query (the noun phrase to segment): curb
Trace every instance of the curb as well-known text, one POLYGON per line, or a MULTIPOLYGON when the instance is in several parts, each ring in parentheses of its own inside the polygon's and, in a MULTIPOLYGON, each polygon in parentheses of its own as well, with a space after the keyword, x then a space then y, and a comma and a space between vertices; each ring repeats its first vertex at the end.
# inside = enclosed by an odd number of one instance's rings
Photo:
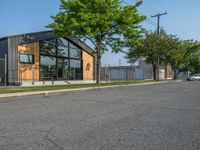
POLYGON ((172 83, 176 82, 174 83, 183 82, 180 80, 178 81, 165 81, 157 82, 141 83, 133 84, 123 85, 119 85, 107 86, 95 87, 83 88, 67 89, 60 90, 44 91, 40 91, 30 92, 26 92, 12 93, 0 94, 0 98, 4 98, 21 97, 27 96, 40 95, 45 95, 57 93, 61 93, 77 91, 84 91, 89 90, 102 89, 111 88, 122 87, 137 86, 142 85, 140 86, 145 85, 150 85, 159 84, 168 83, 172 83))

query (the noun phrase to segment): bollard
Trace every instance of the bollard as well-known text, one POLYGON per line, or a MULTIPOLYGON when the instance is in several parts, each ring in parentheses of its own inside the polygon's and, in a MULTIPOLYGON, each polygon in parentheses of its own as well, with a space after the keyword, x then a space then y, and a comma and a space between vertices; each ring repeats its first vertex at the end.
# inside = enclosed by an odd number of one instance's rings
POLYGON ((54 85, 54 78, 52 76, 52 85, 54 85))

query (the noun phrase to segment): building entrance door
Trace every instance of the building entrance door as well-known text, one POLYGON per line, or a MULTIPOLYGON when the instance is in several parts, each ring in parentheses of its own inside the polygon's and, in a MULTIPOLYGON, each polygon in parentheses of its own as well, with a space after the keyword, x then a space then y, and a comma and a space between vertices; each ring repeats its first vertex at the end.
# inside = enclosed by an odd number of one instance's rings
POLYGON ((63 68, 64 64, 64 60, 62 58, 58 58, 57 63, 57 78, 59 79, 63 79, 64 77, 64 72, 63 68))
POLYGON ((68 60, 63 58, 58 58, 57 63, 57 76, 58 80, 60 80, 67 79, 68 65, 68 60))

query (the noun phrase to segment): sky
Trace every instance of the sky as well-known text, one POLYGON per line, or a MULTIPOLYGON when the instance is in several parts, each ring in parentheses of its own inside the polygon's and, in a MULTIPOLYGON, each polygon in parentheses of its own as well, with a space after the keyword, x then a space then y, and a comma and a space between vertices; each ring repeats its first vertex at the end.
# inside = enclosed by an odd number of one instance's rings
MULTIPOLYGON (((139 8, 139 12, 144 15, 148 17, 148 21, 143 22, 142 25, 147 30, 155 31, 157 22, 156 18, 151 18, 151 16, 160 13, 167 12, 167 15, 161 17, 160 25, 166 30, 168 34, 178 35, 177 36, 182 39, 192 39, 200 41, 200 10, 199 8, 200 4, 200 0, 144 0, 143 4, 139 8)), ((60 0, 1 0, 0 7, 0 19, 1 17, 0 26, 0 37, 19 34, 23 33, 43 31, 44 30, 48 30, 45 26, 52 22, 51 16, 56 15, 59 9, 60 0)), ((109 65, 113 66, 122 65, 129 65, 124 57, 124 54, 113 54, 110 52, 106 52, 103 56, 102 61, 102 65, 109 65)), ((126 0, 127 4, 134 5, 137 0, 126 0)))

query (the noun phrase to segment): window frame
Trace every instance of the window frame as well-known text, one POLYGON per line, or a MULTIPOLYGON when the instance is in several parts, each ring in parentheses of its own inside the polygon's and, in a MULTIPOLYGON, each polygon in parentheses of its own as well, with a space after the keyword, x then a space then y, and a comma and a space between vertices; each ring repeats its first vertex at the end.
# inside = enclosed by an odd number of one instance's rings
POLYGON ((19 63, 22 64, 35 64, 35 55, 34 54, 30 54, 20 53, 19 56, 19 63), (32 61, 31 62, 29 61, 30 62, 25 62, 21 60, 21 57, 22 55, 27 56, 31 56, 32 57, 32 61))

